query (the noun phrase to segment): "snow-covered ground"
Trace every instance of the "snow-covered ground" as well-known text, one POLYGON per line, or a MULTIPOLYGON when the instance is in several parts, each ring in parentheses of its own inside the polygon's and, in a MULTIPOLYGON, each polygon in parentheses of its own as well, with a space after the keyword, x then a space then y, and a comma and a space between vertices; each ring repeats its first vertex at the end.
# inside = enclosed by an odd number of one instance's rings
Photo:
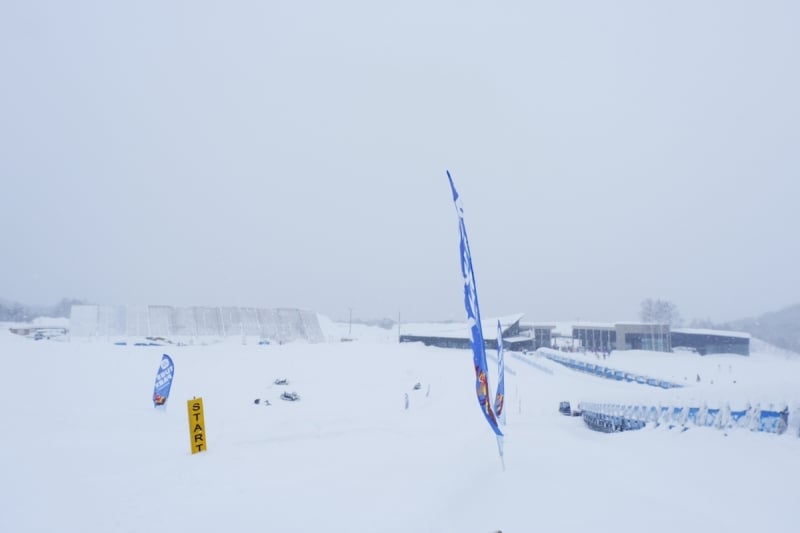
MULTIPOLYGON (((551 374, 508 358, 506 380, 505 471, 500 464, 495 440, 476 404, 471 352, 397 343, 397 331, 321 321, 328 343, 261 346, 236 339, 208 345, 158 347, 116 346, 107 341, 77 342, 32 341, 0 329, 0 400, 4 407, 0 425, 0 531, 17 533, 41 531, 95 533, 158 531, 213 532, 493 532, 556 532, 799 531, 800 520, 794 508, 800 471, 798 427, 783 435, 695 428, 682 432, 661 427, 614 434, 592 433, 578 417, 564 417, 557 412, 558 401, 739 402, 784 402, 794 410, 800 403, 800 364, 797 358, 758 343, 752 357, 614 352, 604 365, 684 382, 686 388, 666 390, 580 374, 540 357, 535 360, 551 374), (175 379, 166 411, 154 410, 151 399, 156 368, 164 351, 175 361, 175 379), (204 399, 208 452, 191 455, 186 402, 196 396, 204 399), (280 401, 282 390, 299 392, 300 402, 280 401), (271 383, 283 376, 291 382, 284 388, 271 383), (270 406, 253 404, 255 398, 270 400, 270 406)), ((490 364, 492 385, 497 381, 494 366, 490 364)))

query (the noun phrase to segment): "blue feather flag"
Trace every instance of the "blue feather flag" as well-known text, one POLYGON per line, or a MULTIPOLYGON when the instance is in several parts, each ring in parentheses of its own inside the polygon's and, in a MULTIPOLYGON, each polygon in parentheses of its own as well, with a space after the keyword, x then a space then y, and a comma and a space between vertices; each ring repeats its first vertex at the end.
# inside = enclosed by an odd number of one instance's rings
POLYGON ((163 354, 157 373, 154 386, 153 399, 154 407, 165 407, 168 399, 174 374, 174 365, 170 355, 163 354))
POLYGON ((500 439, 503 435, 499 427, 490 399, 487 362, 476 287, 471 255, 464 220, 463 208, 450 173, 447 170, 447 176, 452 190, 453 198, 459 220, 461 268, 464 284, 464 301, 468 322, 470 328, 473 359, 476 376, 476 392, 479 405, 487 421, 498 439, 498 444, 502 458, 502 444, 500 439))
POLYGON ((505 413, 503 409, 504 405, 505 390, 504 383, 504 366, 503 351, 502 328, 499 320, 498 319, 497 328, 497 346, 498 368, 498 382, 494 405, 494 409, 496 416, 504 426, 506 422, 505 413))

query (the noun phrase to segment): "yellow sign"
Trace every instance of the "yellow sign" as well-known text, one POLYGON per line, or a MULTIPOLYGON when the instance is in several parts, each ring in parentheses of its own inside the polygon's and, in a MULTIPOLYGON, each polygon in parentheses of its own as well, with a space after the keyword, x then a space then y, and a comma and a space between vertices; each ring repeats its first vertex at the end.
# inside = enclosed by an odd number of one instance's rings
POLYGON ((206 450, 205 429, 203 403, 202 398, 195 398, 187 401, 188 410, 190 441, 192 454, 206 450))

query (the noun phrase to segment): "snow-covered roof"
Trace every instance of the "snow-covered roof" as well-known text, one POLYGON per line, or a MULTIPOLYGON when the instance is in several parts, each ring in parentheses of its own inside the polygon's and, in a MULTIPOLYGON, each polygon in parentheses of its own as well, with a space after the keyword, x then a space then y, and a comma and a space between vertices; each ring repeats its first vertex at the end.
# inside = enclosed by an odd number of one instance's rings
POLYGON ((703 335, 723 337, 748 338, 751 338, 750 333, 723 330, 703 329, 683 328, 672 329, 672 333, 678 333, 694 335, 703 335))
MULTIPOLYGON (((461 338, 466 339, 470 338, 469 325, 465 322, 452 322, 448 323, 413 323, 401 324, 400 330, 400 334, 404 336, 425 337, 454 338, 457 339, 461 338)), ((497 322, 500 321, 501 327, 504 331, 516 323, 520 321, 524 314, 521 313, 497 318, 483 319, 481 323, 483 334, 485 340, 497 339, 497 322)))

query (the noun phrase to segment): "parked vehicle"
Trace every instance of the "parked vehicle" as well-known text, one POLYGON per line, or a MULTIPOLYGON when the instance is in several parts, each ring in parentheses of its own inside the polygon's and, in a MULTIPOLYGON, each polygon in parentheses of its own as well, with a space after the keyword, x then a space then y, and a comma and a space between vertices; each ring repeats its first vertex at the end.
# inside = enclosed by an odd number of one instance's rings
POLYGON ((290 392, 283 392, 280 397, 282 400, 289 401, 298 401, 300 398, 298 394, 299 393, 294 392, 288 393, 290 392))
POLYGON ((582 409, 579 403, 574 409, 571 405, 569 401, 563 401, 559 403, 559 407, 558 409, 560 413, 566 416, 570 416, 577 417, 582 415, 582 409))

